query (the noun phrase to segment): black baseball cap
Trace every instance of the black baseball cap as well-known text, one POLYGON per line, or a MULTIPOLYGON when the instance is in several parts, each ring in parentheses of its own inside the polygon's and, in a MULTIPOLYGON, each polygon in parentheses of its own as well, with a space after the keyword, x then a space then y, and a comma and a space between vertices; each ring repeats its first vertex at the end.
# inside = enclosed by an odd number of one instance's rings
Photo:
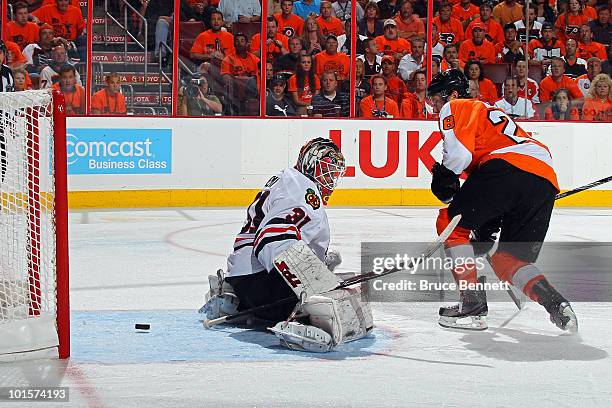
POLYGON ((272 85, 274 85, 278 83, 286 84, 287 81, 284 75, 280 74, 274 74, 270 81, 271 86, 272 85))

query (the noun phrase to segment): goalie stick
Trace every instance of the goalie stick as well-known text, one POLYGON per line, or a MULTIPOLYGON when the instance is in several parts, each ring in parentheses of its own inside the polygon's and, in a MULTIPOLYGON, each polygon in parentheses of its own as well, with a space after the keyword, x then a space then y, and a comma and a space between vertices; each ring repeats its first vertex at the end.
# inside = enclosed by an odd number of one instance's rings
MULTIPOLYGON (((205 328, 209 328, 215 325, 241 318, 256 312, 288 303, 292 301, 296 301, 295 297, 288 297, 272 303, 252 308, 233 314, 209 320, 203 320, 203 324, 205 328)), ((427 249, 416 259, 427 259, 439 249, 454 230, 461 219, 461 215, 456 215, 438 237, 428 245, 427 249)), ((342 282, 335 289, 345 288, 354 284, 361 283, 397 272, 410 269, 414 267, 413 261, 405 268, 392 268, 381 273, 369 272, 354 276, 342 282)))

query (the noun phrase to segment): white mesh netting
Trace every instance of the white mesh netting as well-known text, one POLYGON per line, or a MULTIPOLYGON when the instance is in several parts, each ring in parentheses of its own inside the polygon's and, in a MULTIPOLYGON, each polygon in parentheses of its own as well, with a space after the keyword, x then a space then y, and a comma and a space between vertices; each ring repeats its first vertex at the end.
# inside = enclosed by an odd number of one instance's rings
MULTIPOLYGON (((55 255, 56 250, 54 217, 53 152, 53 112, 52 95, 45 91, 27 91, 14 93, 0 93, 0 154, 2 175, 0 184, 0 334, 15 322, 36 319, 56 318, 56 278, 55 255)), ((0 337, 0 353, 6 350, 6 342, 0 337)))

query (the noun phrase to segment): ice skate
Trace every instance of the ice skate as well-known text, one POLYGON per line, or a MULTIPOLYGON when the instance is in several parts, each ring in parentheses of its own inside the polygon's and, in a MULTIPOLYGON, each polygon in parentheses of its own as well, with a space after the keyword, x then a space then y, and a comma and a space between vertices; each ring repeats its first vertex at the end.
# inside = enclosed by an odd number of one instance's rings
POLYGON ((546 280, 542 279, 533 285, 533 292, 538 296, 538 301, 549 313, 551 322, 561 329, 569 332, 573 334, 578 332, 578 323, 576 315, 568 301, 546 280))
MULTIPOLYGON (((483 290, 466 290, 461 292, 460 297, 460 302, 455 305, 446 307, 444 306, 440 308, 439 313, 440 317, 438 322, 442 327, 466 330, 486 330, 488 326, 485 318, 488 312, 488 308, 486 298, 486 292, 483 290)), ((477 280, 480 284, 485 282, 485 277, 481 277, 477 280)))

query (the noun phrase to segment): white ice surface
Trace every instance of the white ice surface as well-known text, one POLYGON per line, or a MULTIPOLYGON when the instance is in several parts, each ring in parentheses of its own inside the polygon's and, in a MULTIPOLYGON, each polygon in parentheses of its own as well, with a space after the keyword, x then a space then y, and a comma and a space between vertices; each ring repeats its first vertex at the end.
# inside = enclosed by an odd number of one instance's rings
MULTIPOLYGON (((118 327, 134 318, 132 313, 150 313, 151 319, 174 319, 173 313, 199 308, 207 285, 204 277, 225 265, 225 259, 244 217, 244 209, 186 209, 178 210, 75 212, 70 214, 71 304, 73 311, 73 358, 68 362, 48 360, 0 365, 0 386, 55 384, 70 387, 70 406, 97 407, 400 407, 608 407, 612 405, 612 321, 610 303, 580 303, 573 305, 580 319, 580 336, 567 336, 550 323, 544 310, 532 302, 519 314, 512 303, 491 303, 488 331, 468 333, 443 330, 436 324, 438 303, 378 303, 373 306, 378 331, 363 352, 340 354, 334 356, 281 354, 261 339, 262 333, 224 345, 231 332, 206 332, 194 322, 181 336, 180 319, 176 318, 179 331, 140 333, 118 327), (126 351, 155 337, 176 343, 177 353, 143 351, 124 358, 126 351), (174 354, 181 354, 180 361, 172 361, 174 354), (117 331, 112 328, 113 319, 117 319, 117 331)), ((383 208, 379 209, 333 209, 329 209, 333 246, 341 250, 344 261, 339 271, 359 270, 361 241, 428 241, 434 238, 436 209, 383 208)), ((612 241, 612 210, 557 209, 554 214, 548 236, 550 241, 612 241)), ((10 403, 8 407, 33 406, 29 404, 10 403)))

